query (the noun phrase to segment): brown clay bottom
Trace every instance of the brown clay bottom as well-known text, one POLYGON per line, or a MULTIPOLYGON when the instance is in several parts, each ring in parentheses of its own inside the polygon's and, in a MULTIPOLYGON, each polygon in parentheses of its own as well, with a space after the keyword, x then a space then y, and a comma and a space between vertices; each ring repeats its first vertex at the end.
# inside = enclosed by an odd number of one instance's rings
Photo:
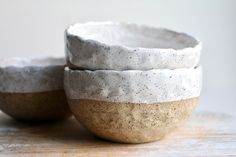
POLYGON ((80 100, 70 99, 69 104, 73 113, 78 121, 89 130, 96 135, 102 138, 113 141, 117 142, 126 143, 142 143, 154 141, 159 140, 167 134, 183 124, 188 118, 194 110, 194 109, 198 102, 199 98, 198 97, 179 101, 149 104, 126 103, 112 102, 108 102, 92 100, 78 99, 80 100))
POLYGON ((64 91, 65 90, 56 90, 54 91, 39 92, 31 93, 4 93, 0 92, 0 109, 7 114, 14 118, 18 120, 27 121, 34 121, 55 120, 60 120, 70 116, 71 112, 67 103, 66 97, 64 91))

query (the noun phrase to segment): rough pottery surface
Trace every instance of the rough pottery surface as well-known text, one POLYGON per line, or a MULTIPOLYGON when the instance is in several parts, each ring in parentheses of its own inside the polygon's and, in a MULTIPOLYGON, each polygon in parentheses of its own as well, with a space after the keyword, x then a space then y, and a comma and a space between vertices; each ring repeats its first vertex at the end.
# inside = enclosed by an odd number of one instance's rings
POLYGON ((124 143, 143 143, 158 140, 184 123, 192 113, 195 107, 198 102, 198 97, 194 98, 183 100, 171 102, 157 103, 151 104, 142 104, 111 102, 98 101, 94 100, 78 99, 69 99, 69 103, 72 111, 75 116, 80 123, 93 133, 98 136, 109 140, 124 143))
POLYGON ((66 57, 69 66, 74 69, 103 70, 139 70, 162 69, 191 68, 198 66, 200 58, 201 47, 201 43, 194 38, 184 33, 181 33, 162 28, 156 28, 134 24, 107 22, 90 22, 86 23, 78 23, 68 28, 65 34, 66 57))
POLYGON ((198 68, 180 69, 171 70, 167 69, 157 69, 144 71, 136 70, 119 71, 109 70, 97 70, 93 71, 87 70, 72 70, 68 68, 65 68, 65 80, 64 84, 66 93, 68 98, 73 99, 88 99, 104 101, 113 102, 119 102, 142 103, 155 103, 175 101, 187 99, 200 96, 201 86, 202 72, 201 67, 196 67, 198 68))
POLYGON ((63 87, 63 77, 65 62, 64 58, 58 58, 48 57, 46 58, 22 58, 2 59, 0 65, 0 109, 14 118, 20 120, 51 120, 62 119, 67 117, 72 114, 69 109, 63 87))

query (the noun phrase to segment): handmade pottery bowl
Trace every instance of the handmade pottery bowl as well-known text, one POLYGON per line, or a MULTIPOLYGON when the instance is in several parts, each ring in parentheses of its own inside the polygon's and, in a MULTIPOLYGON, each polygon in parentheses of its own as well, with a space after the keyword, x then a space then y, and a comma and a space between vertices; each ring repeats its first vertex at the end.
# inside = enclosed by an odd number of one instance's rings
POLYGON ((73 25, 67 29, 65 33, 66 53, 68 65, 72 69, 102 70, 139 70, 162 69, 190 68, 197 67, 200 59, 201 43, 194 38, 186 34, 176 32, 171 30, 159 28, 155 28, 133 24, 106 22, 91 22, 82 24, 80 23, 73 25))
POLYGON ((63 88, 63 78, 64 68, 65 62, 63 58, 45 58, 33 59, 14 58, 10 59, 2 59, 0 63, 0 109, 4 112, 17 120, 30 121, 55 120, 63 119, 71 115, 69 108, 63 88))
POLYGON ((166 69, 162 70, 149 70, 145 71, 135 70, 122 71, 104 70, 88 71, 90 70, 72 70, 68 68, 65 69, 65 80, 64 84, 66 93, 70 107, 77 120, 89 130, 97 136, 113 141, 125 143, 142 143, 154 141, 160 139, 167 134, 184 123, 192 113, 198 101, 201 88, 201 67, 196 68, 170 70, 166 69))

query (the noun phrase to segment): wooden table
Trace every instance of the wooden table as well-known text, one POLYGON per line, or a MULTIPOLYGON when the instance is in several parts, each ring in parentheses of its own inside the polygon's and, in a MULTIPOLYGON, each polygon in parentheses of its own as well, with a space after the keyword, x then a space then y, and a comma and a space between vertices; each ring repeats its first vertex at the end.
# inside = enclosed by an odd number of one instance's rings
POLYGON ((205 112, 196 112, 194 114, 186 125, 167 136, 162 140, 153 143, 139 144, 136 145, 132 144, 122 144, 114 143, 102 140, 95 137, 84 129, 72 118, 63 122, 43 124, 23 124, 13 120, 4 114, 0 112, 0 156, 44 156, 100 156, 102 157, 109 156, 113 157, 138 156, 142 157, 147 156, 221 156, 236 156, 236 119, 232 116, 224 114, 205 112))

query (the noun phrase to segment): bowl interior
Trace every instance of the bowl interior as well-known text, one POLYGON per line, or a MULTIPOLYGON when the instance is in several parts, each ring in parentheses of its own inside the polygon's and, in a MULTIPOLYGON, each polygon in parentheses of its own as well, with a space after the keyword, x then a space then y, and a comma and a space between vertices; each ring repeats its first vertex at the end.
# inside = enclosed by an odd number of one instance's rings
POLYGON ((89 23, 81 24, 79 23, 72 26, 67 30, 68 33, 73 35, 78 36, 83 39, 88 40, 88 39, 98 41, 105 44, 112 45, 118 45, 135 48, 155 48, 166 49, 170 48, 175 49, 182 49, 188 47, 195 47, 198 43, 198 41, 192 37, 186 34, 176 32, 166 29, 159 28, 155 28, 144 26, 133 24, 118 23, 106 22, 91 22, 89 23))

